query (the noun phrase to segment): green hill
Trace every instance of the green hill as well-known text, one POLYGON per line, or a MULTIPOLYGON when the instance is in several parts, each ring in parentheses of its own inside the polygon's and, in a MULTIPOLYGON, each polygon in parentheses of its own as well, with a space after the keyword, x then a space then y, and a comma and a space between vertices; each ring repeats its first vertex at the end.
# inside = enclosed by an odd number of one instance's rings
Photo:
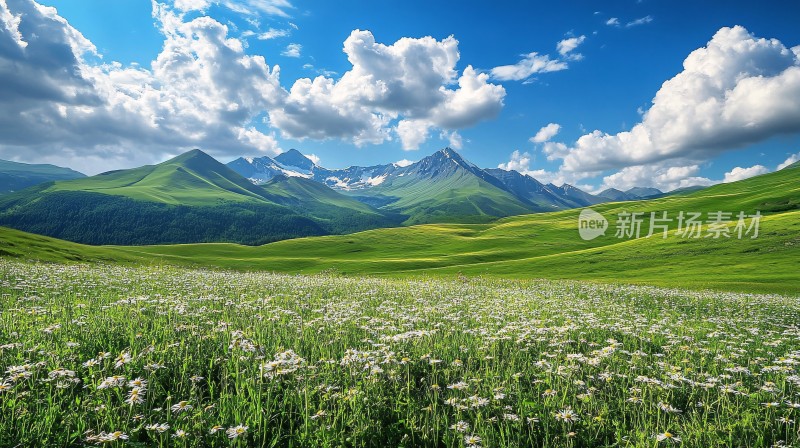
POLYGON ((529 213, 535 210, 528 204, 524 203, 507 190, 502 182, 463 159, 458 153, 449 148, 445 148, 423 159, 411 166, 399 176, 394 176, 377 186, 353 193, 361 200, 374 205, 387 212, 403 216, 405 225, 442 222, 459 222, 466 223, 487 222, 502 217, 529 213))
POLYGON ((401 218, 387 216, 372 207, 353 198, 339 193, 324 185, 307 178, 278 175, 269 181, 261 185, 264 197, 274 202, 288 207, 295 211, 312 218, 330 233, 345 233, 361 230, 400 225, 401 218))
MULTIPOLYGON (((26 254, 21 254, 27 243, 17 244, 14 254, 28 258, 57 259, 65 252, 87 260, 117 258, 124 262, 162 262, 236 269, 310 273, 331 270, 350 275, 416 276, 465 274, 520 278, 565 278, 703 288, 800 293, 800 272, 796 269, 800 255, 800 165, 738 182, 714 186, 697 192, 651 200, 595 205, 594 209, 612 221, 619 212, 666 212, 676 218, 678 212, 730 212, 763 213, 758 238, 683 238, 673 235, 678 222, 671 223, 669 238, 618 239, 614 235, 614 223, 604 236, 586 242, 577 235, 579 210, 511 217, 488 224, 421 225, 402 228, 372 230, 344 236, 328 236, 282 241, 258 247, 246 247, 233 244, 193 244, 170 246, 87 248, 53 240, 40 241, 26 254)), ((24 234, 3 229, 0 241, 20 240, 24 234)), ((42 238, 28 235, 24 238, 42 238)))
POLYGON ((261 244, 283 239, 365 229, 373 222, 365 219, 351 226, 345 221, 332 223, 333 217, 320 218, 318 223, 315 217, 270 200, 270 193, 255 185, 201 151, 194 150, 157 165, 110 172, 83 179, 47 183, 5 196, 0 199, 0 225, 86 244, 154 244, 204 242, 234 242, 246 244, 261 244))
POLYGON ((176 205, 213 205, 225 202, 256 203, 262 204, 266 201, 262 190, 200 150, 192 150, 160 164, 132 169, 114 171, 83 179, 67 182, 58 182, 42 190, 42 194, 63 191, 75 191, 101 193, 107 195, 120 196, 142 201, 176 205))
POLYGON ((4 194, 22 190, 29 187, 46 182, 74 179, 85 177, 82 173, 69 169, 47 164, 29 164, 0 160, 0 194, 4 194))

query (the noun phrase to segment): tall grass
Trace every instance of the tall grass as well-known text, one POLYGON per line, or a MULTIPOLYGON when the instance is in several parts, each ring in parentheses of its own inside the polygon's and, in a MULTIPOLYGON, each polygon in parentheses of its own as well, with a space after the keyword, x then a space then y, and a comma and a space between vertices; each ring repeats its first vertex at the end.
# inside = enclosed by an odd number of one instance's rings
POLYGON ((0 446, 190 446, 451 447, 604 446, 763 447, 800 444, 798 433, 800 305, 796 298, 546 281, 524 283, 484 279, 410 281, 319 276, 294 276, 180 269, 18 263, 0 260, 0 446))

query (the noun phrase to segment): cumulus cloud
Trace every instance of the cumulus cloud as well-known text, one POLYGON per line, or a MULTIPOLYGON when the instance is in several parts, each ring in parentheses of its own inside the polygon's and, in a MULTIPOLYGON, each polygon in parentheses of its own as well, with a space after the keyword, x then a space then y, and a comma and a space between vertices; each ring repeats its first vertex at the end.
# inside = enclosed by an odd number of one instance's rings
POLYGON ((619 26, 620 24, 620 22, 618 18, 614 17, 610 18, 605 22, 606 25, 611 26, 619 26))
POLYGON ((791 155, 783 162, 777 166, 776 170, 781 170, 799 161, 800 161, 800 153, 796 153, 791 155))
POLYGON ((724 176, 723 183, 733 182, 746 179, 755 176, 763 174, 770 172, 769 169, 761 165, 755 165, 747 168, 737 167, 733 168, 730 172, 726 172, 724 176))
POLYGON ((451 130, 466 128, 496 116, 502 108, 506 90, 501 86, 489 83, 487 74, 479 73, 470 65, 459 76, 455 66, 459 59, 458 42, 453 36, 439 41, 431 37, 415 38, 403 38, 390 45, 376 42, 370 31, 354 30, 344 43, 344 51, 352 67, 337 80, 324 76, 300 79, 295 82, 283 108, 269 111, 270 122, 289 138, 343 138, 352 140, 356 145, 377 144, 392 138, 392 132, 399 138, 404 149, 416 149, 428 139, 432 129, 451 130))
POLYGON ((399 122, 396 128, 396 131, 401 141, 402 148, 405 150, 417 150, 421 144, 428 139, 430 128, 430 124, 424 120, 415 120, 407 119, 399 122))
POLYGON ((298 58, 301 56, 301 50, 303 45, 295 43, 289 43, 286 48, 281 54, 282 55, 287 57, 298 58))
POLYGON ((789 49, 776 39, 756 38, 741 26, 719 29, 705 47, 695 50, 685 59, 683 71, 663 84, 640 122, 627 132, 608 134, 598 130, 580 137, 564 159, 562 169, 573 172, 615 169, 678 158, 704 160, 727 150, 767 139, 775 135, 800 131, 800 47, 789 49))
POLYGON ((491 74, 493 78, 501 81, 514 81, 525 80, 538 73, 544 73, 565 70, 568 68, 568 64, 562 61, 551 59, 549 55, 541 55, 537 52, 533 52, 522 56, 524 57, 515 64, 495 67, 491 69, 491 74))
MULTIPOLYGON (((664 83, 653 99, 651 107, 642 114, 642 120, 629 131, 611 134, 597 130, 582 136, 572 145, 553 141, 544 128, 530 141, 541 144, 541 150, 548 160, 563 160, 557 171, 535 170, 530 169, 531 154, 515 151, 508 162, 499 166, 505 169, 514 169, 543 181, 575 183, 613 171, 603 177, 601 189, 613 187, 623 190, 636 186, 652 186, 665 191, 696 185, 710 185, 724 181, 734 181, 769 171, 760 164, 749 168, 734 168, 718 181, 699 175, 702 163, 726 151, 783 134, 800 132, 800 46, 789 48, 777 40, 754 37, 741 26, 719 29, 706 46, 692 52, 684 61, 683 71, 664 83)), ((799 159, 800 154, 786 159, 781 168, 799 159)), ((639 22, 645 23, 652 19, 645 18, 639 22)))
POLYGON ((530 141, 534 143, 543 143, 548 141, 552 139, 560 130, 561 126, 556 123, 549 123, 549 124, 541 128, 534 136, 530 138, 530 141))
MULTIPOLYGON (((246 13, 286 15, 292 4, 282 0, 213 1, 185 0, 169 5, 153 2, 153 17, 165 40, 161 52, 148 66, 96 62, 102 59, 93 44, 53 9, 29 0, 0 0, 0 157, 68 164, 77 158, 88 162, 81 168, 90 173, 109 168, 156 162, 197 146, 219 157, 259 151, 276 154, 280 150, 275 131, 289 138, 344 139, 359 145, 384 142, 398 136, 406 148, 419 147, 433 131, 445 132, 452 146, 460 145, 461 137, 456 131, 493 117, 502 109, 505 90, 469 66, 459 73, 455 66, 459 58, 458 42, 452 37, 439 41, 430 37, 401 39, 390 46, 378 43, 368 31, 353 31, 343 48, 353 68, 336 81, 327 75, 296 80, 288 91, 280 85, 280 67, 268 65, 264 56, 246 54, 244 41, 230 36, 229 27, 210 17, 185 11, 203 11, 214 3, 246 13)), ((289 56, 302 51, 299 43, 289 47, 289 56)))
POLYGON ((613 188, 624 191, 634 187, 640 187, 644 186, 657 188, 665 193, 680 188, 695 186, 705 186, 712 185, 719 182, 698 175, 701 167, 696 164, 686 165, 680 163, 676 165, 662 164, 641 165, 626 167, 619 171, 603 178, 603 182, 597 191, 613 188))
POLYGON ((510 160, 506 163, 502 163, 498 165, 498 168, 509 171, 513 170, 514 171, 523 172, 528 170, 531 161, 531 157, 529 153, 525 152, 521 152, 518 150, 514 150, 510 157, 510 160))
MULTIPOLYGON (((88 161, 105 159, 126 165, 151 162, 192 147, 203 147, 219 155, 234 154, 255 149, 275 153, 279 147, 274 136, 257 131, 251 123, 261 110, 276 106, 285 95, 278 82, 278 70, 268 67, 263 57, 245 55, 240 41, 228 37, 226 26, 207 17, 184 21, 181 15, 162 5, 154 4, 154 15, 165 38, 163 49, 149 69, 112 63, 98 65, 86 61, 98 59, 95 47, 53 9, 29 0, 0 1, 0 17, 22 17, 19 37, 10 32, 7 22, 0 32, 0 96, 4 104, 0 112, 0 154, 6 158, 20 158, 57 162, 78 157, 88 161)), ((89 172, 97 169, 82 167, 89 172)))
MULTIPOLYGON (((512 170, 531 177, 544 184, 550 183, 560 186, 566 183, 575 184, 580 179, 571 174, 560 171, 549 171, 545 169, 531 169, 532 157, 529 152, 522 152, 515 150, 511 154, 508 162, 499 164, 498 168, 505 170, 512 170)), ((580 185, 579 188, 588 189, 592 187, 586 185, 580 185)))
POLYGON ((569 148, 564 143, 558 142, 549 141, 544 143, 542 147, 542 151, 546 156, 548 160, 563 159, 569 152, 569 148))

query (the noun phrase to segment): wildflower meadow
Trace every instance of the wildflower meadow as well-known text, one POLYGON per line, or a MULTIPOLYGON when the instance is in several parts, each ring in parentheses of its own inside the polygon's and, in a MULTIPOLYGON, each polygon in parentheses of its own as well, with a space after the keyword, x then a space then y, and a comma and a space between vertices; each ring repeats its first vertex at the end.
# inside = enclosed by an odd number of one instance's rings
POLYGON ((40 264, 1 260, 0 265, 0 447, 52 446, 321 447, 751 447, 798 446, 800 410, 800 344, 800 306, 796 297, 710 292, 563 281, 514 281, 485 278, 403 279, 346 278, 334 275, 297 276, 160 267, 40 264))

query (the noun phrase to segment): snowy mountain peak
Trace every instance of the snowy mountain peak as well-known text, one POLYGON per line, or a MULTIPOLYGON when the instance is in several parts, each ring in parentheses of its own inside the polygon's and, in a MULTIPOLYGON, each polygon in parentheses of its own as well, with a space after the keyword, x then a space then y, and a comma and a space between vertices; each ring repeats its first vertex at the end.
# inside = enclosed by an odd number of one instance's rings
POLYGON ((274 160, 285 166, 290 167, 298 168, 302 171, 310 171, 316 166, 314 162, 299 151, 295 149, 291 149, 275 157, 274 160))

